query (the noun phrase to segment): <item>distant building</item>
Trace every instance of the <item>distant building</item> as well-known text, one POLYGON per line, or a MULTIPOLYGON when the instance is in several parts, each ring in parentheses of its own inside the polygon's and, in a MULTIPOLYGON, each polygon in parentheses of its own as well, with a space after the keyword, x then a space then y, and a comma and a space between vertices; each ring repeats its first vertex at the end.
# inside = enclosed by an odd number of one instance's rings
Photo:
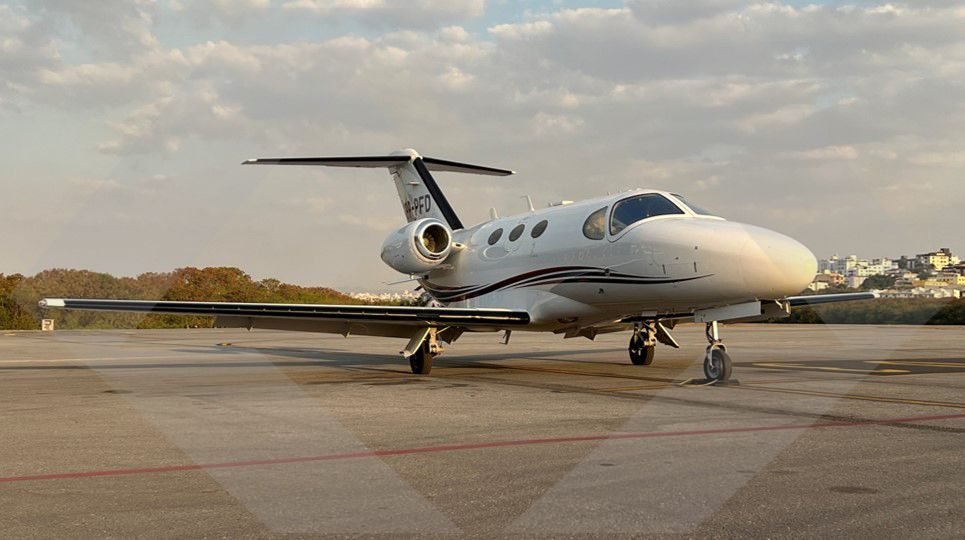
POLYGON ((842 258, 834 255, 827 259, 819 260, 819 272, 841 274, 845 279, 849 279, 849 287, 853 283, 860 283, 865 280, 857 278, 866 278, 875 275, 883 275, 898 268, 897 262, 889 258, 880 258, 868 259, 858 258, 855 254, 842 258))
POLYGON ((824 290, 834 286, 839 286, 843 284, 846 278, 840 274, 829 272, 823 272, 816 275, 813 281, 808 287, 809 290, 816 291, 824 290))
POLYGON ((954 287, 965 287, 965 276, 954 272, 942 272, 929 281, 934 281, 954 287))
POLYGON ((405 304, 413 304, 420 300, 420 295, 408 290, 400 292, 384 292, 380 293, 358 292, 348 294, 353 298, 366 302, 381 302, 405 304))
POLYGON ((943 273, 956 273, 960 275, 965 275, 965 263, 957 263, 951 264, 943 268, 943 273))
POLYGON ((818 281, 814 281, 808 285, 807 289, 812 291, 817 292, 828 289, 829 287, 828 282, 818 281))
POLYGON ((932 268, 940 272, 945 267, 951 265, 956 265, 960 262, 959 257, 952 255, 950 248, 941 248, 940 250, 916 255, 916 268, 932 268))
POLYGON ((870 276, 860 275, 855 275, 851 274, 853 275, 848 275, 845 279, 845 283, 847 287, 852 288, 860 288, 863 283, 870 276))
POLYGON ((914 287, 919 280, 916 273, 902 270, 901 272, 895 274, 896 279, 895 284, 896 287, 914 287))
POLYGON ((883 291, 879 293, 882 298, 902 298, 906 299, 929 298, 961 298, 961 289, 938 287, 915 287, 908 289, 891 289, 883 291))
MULTIPOLYGON (((881 275, 895 278, 895 288, 914 288, 939 289, 944 288, 965 289, 965 264, 947 248, 942 248, 936 251, 919 254, 913 257, 903 256, 897 259, 883 257, 867 259, 852 255, 841 257, 835 255, 818 261, 819 273, 808 288, 817 291, 841 285, 853 288, 860 288, 868 277, 881 275)), ((929 293, 919 291, 915 297, 936 297, 929 293)), ((941 295, 946 293, 935 293, 941 295)))

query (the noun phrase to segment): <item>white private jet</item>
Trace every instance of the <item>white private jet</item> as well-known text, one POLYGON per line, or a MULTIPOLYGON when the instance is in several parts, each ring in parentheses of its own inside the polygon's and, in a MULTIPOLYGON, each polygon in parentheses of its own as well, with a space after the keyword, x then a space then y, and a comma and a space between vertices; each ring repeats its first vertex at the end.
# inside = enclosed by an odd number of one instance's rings
POLYGON ((650 365, 657 342, 679 348, 669 331, 679 321, 705 322, 708 341, 703 368, 708 380, 725 380, 731 375, 731 360, 718 333, 718 323, 787 317, 793 306, 874 298, 876 293, 793 296, 806 288, 816 273, 816 257, 801 243, 770 230, 723 219, 673 193, 645 188, 578 202, 566 202, 512 216, 497 218, 466 228, 431 175, 431 170, 504 176, 513 171, 430 158, 408 149, 381 156, 248 159, 242 164, 388 168, 397 189, 408 224, 391 234, 382 246, 381 259, 396 271, 412 276, 441 307, 413 307, 118 300, 104 299, 41 299, 42 308, 136 312, 215 316, 215 327, 258 328, 408 338, 403 354, 416 374, 428 374, 443 342, 451 344, 464 332, 504 331, 507 343, 513 330, 552 332, 570 338, 632 329, 628 355, 634 365, 650 365))

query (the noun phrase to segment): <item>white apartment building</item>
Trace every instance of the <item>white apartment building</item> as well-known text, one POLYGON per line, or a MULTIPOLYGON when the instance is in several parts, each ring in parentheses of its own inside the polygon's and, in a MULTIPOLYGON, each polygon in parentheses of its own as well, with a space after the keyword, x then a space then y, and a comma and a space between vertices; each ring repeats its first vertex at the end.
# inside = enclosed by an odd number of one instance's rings
MULTIPOLYGON (((831 258, 820 260, 818 270, 822 273, 835 273, 843 275, 846 278, 864 278, 875 275, 883 274, 897 267, 897 263, 889 258, 878 258, 868 259, 858 258, 855 254, 842 258, 834 254, 831 258)), ((849 286, 855 286, 850 284, 849 280, 849 286)))

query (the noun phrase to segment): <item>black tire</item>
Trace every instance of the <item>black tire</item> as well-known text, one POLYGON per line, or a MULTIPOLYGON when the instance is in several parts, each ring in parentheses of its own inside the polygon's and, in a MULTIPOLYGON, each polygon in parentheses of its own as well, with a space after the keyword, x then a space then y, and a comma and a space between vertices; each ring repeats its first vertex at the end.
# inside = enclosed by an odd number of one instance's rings
POLYGON ((732 370, 732 364, 731 359, 727 353, 722 348, 713 347, 705 357, 704 362, 704 372, 706 379, 714 381, 724 381, 730 378, 732 370))
POLYGON ((431 372, 432 362, 434 356, 429 350, 428 342, 423 342, 423 344, 410 356, 408 358, 411 370, 413 374, 427 375, 431 372))
POLYGON ((650 365, 653 361, 655 353, 655 346, 647 346, 643 344, 644 340, 639 334, 635 334, 631 337, 628 349, 630 359, 633 365, 650 365))

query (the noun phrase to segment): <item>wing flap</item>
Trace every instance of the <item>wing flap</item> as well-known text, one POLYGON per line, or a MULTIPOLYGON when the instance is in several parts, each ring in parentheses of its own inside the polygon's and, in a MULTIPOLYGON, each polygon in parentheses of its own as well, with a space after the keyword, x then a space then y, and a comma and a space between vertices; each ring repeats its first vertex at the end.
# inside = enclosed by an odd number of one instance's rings
POLYGON ((477 308, 451 308, 302 304, 153 301, 97 299, 44 299, 39 302, 40 308, 53 308, 76 310, 129 312, 208 316, 238 318, 271 318, 316 321, 389 323, 397 325, 434 326, 452 326, 498 328, 528 324, 530 319, 528 312, 499 309, 477 308))

